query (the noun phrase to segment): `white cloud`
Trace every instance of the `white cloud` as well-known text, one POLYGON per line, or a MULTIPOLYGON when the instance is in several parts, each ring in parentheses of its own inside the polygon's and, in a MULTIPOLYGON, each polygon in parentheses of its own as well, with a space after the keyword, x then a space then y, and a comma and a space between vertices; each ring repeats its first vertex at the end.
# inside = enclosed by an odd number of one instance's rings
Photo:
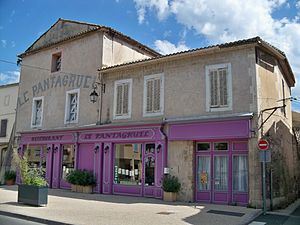
POLYGON ((168 0, 134 0, 134 2, 135 2, 138 15, 138 20, 140 24, 144 22, 147 8, 153 9, 156 11, 157 15, 160 20, 164 19, 168 14, 169 4, 168 5, 168 0))
POLYGON ((5 48, 6 48, 7 44, 7 41, 2 39, 1 42, 2 47, 5 48))
POLYGON ((19 82, 20 72, 18 71, 8 71, 4 72, 0 72, 0 83, 5 84, 7 84, 19 82))
POLYGON ((154 44, 157 51, 164 55, 187 50, 190 49, 183 43, 178 43, 177 46, 173 44, 166 40, 156 40, 154 44))
MULTIPOLYGON (((170 15, 174 16, 178 23, 184 26, 186 30, 191 30, 205 38, 209 44, 221 43, 258 36, 285 52, 291 65, 297 81, 300 83, 300 27, 299 15, 292 19, 286 18, 277 19, 272 16, 277 10, 288 7, 288 0, 223 0, 221 4, 219 0, 169 0, 162 1, 138 0, 134 0, 138 13, 140 23, 144 21, 147 11, 155 11, 159 20, 163 19, 170 15)), ((173 49, 177 47, 171 43, 162 41, 160 42, 156 41, 155 46, 162 52, 173 49)), ((297 83, 297 87, 293 89, 293 95, 300 94, 300 85, 297 83)), ((300 9, 300 1, 298 0, 296 4, 296 8, 300 9)))
POLYGON ((14 48, 16 46, 15 41, 11 41, 11 47, 14 48))

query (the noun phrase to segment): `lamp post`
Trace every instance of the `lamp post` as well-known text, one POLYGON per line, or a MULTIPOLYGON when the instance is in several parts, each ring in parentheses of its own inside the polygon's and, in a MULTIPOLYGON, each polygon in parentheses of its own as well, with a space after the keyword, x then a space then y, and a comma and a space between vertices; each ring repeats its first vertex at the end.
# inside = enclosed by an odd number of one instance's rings
MULTIPOLYGON (((97 91, 98 87, 100 87, 100 105, 98 111, 98 120, 96 124, 99 125, 101 125, 102 109, 103 93, 105 93, 105 85, 102 81, 102 79, 99 80, 102 82, 97 82, 96 80, 93 84, 93 88, 91 93, 90 94, 90 101, 93 103, 97 102, 99 95, 97 91)), ((102 77, 103 76, 99 77, 102 78, 102 77)))

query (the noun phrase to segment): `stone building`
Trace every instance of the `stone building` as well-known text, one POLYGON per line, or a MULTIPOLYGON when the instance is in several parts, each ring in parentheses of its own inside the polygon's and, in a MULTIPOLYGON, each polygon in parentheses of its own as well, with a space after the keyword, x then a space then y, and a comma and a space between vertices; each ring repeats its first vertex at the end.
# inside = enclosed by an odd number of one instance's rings
POLYGON ((12 83, 14 84, 1 85, 0 88, 0 183, 4 183, 4 175, 5 171, 11 169, 11 159, 12 155, 11 154, 13 147, 14 136, 15 130, 15 120, 17 103, 18 87, 18 83, 12 83))
POLYGON ((294 168, 298 162, 293 158, 292 137, 292 122, 290 98, 290 89, 295 83, 295 78, 284 53, 261 39, 259 37, 162 56, 150 49, 117 32, 98 26, 92 31, 84 31, 78 36, 67 37, 69 24, 87 27, 91 25, 60 20, 22 55, 23 62, 20 84, 17 130, 21 136, 19 152, 30 151, 32 165, 44 166, 50 188, 70 188, 64 177, 75 168, 92 170, 98 181, 94 189, 96 193, 127 195, 162 198, 161 179, 167 173, 178 176, 182 186, 178 199, 184 201, 247 205, 254 207, 261 207, 261 166, 257 144, 262 135, 269 140, 273 158, 268 165, 268 170, 273 176, 270 195, 273 205, 294 198, 292 184, 295 173, 294 168), (31 65, 48 69, 38 70, 24 66, 31 65), (56 42, 54 37, 61 35, 65 38, 56 42), (125 47, 130 49, 130 54, 123 53, 125 47), (100 89, 93 88, 94 81, 99 85, 100 89), (121 59, 116 59, 122 55, 128 56, 121 59), (93 96, 94 104, 88 101, 93 96), (115 43, 116 39, 124 44, 115 43))

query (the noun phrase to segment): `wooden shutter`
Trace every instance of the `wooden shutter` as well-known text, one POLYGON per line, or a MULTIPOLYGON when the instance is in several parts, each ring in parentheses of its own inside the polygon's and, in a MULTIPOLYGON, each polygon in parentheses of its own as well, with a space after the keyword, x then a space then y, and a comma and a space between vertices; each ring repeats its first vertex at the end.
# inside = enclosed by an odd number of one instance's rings
POLYGON ((7 129, 7 124, 8 120, 7 119, 3 119, 4 120, 1 120, 0 135, 0 137, 6 137, 7 129))
POLYGON ((116 115, 121 115, 122 113, 122 106, 123 90, 122 85, 118 85, 116 89, 117 94, 116 105, 116 115))
POLYGON ((228 100, 227 83, 227 68, 223 68, 219 70, 219 83, 220 89, 219 87, 220 93, 219 92, 220 99, 220 106, 226 106, 228 105, 227 98, 228 100))
POLYGON ((70 108, 69 117, 69 121, 75 121, 77 120, 78 104, 78 94, 76 93, 72 94, 70 94, 70 108))
POLYGON ((36 123, 33 125, 39 125, 41 124, 42 108, 42 100, 38 100, 36 101, 35 102, 36 106, 35 107, 35 111, 36 109, 35 114, 35 119, 34 123, 36 123))
POLYGON ((128 110, 129 98, 129 83, 125 83, 124 85, 123 83, 123 110, 122 114, 128 114, 128 110))
POLYGON ((152 79, 151 80, 147 80, 147 92, 146 107, 146 112, 152 112, 153 110, 153 88, 154 84, 152 83, 154 83, 152 79))
POLYGON ((216 70, 212 70, 214 71, 210 71, 210 87, 211 97, 210 101, 211 107, 215 107, 218 106, 218 74, 216 70))
POLYGON ((154 94, 153 99, 153 111, 160 111, 160 95, 161 95, 160 93, 161 89, 160 91, 161 84, 160 86, 161 82, 161 79, 155 79, 154 82, 154 91, 153 96, 154 94))

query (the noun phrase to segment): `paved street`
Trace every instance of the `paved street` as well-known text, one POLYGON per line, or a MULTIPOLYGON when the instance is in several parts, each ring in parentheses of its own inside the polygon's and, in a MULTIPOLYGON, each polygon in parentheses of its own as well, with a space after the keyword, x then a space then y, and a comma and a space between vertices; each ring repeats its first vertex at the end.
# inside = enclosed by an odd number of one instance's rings
MULTIPOLYGON (((149 225, 156 224, 170 224, 174 225, 181 224, 196 224, 229 225, 248 224, 251 220, 257 216, 260 210, 242 207, 206 204, 182 203, 181 202, 169 203, 156 199, 110 195, 90 194, 74 193, 64 190, 56 190, 50 189, 48 203, 47 207, 34 207, 17 203, 17 186, 0 186, 0 217, 3 213, 7 222, 7 214, 14 218, 22 219, 39 223, 52 224, 103 224, 107 225, 112 224, 122 224, 126 225, 137 224, 149 225)), ((1 221, 0 224, 6 224, 1 221)))
POLYGON ((268 211, 266 215, 261 215, 254 219, 254 221, 248 225, 299 225, 300 223, 300 200, 299 200, 294 203, 295 204, 290 205, 287 209, 274 211, 275 212, 269 212, 268 211))

